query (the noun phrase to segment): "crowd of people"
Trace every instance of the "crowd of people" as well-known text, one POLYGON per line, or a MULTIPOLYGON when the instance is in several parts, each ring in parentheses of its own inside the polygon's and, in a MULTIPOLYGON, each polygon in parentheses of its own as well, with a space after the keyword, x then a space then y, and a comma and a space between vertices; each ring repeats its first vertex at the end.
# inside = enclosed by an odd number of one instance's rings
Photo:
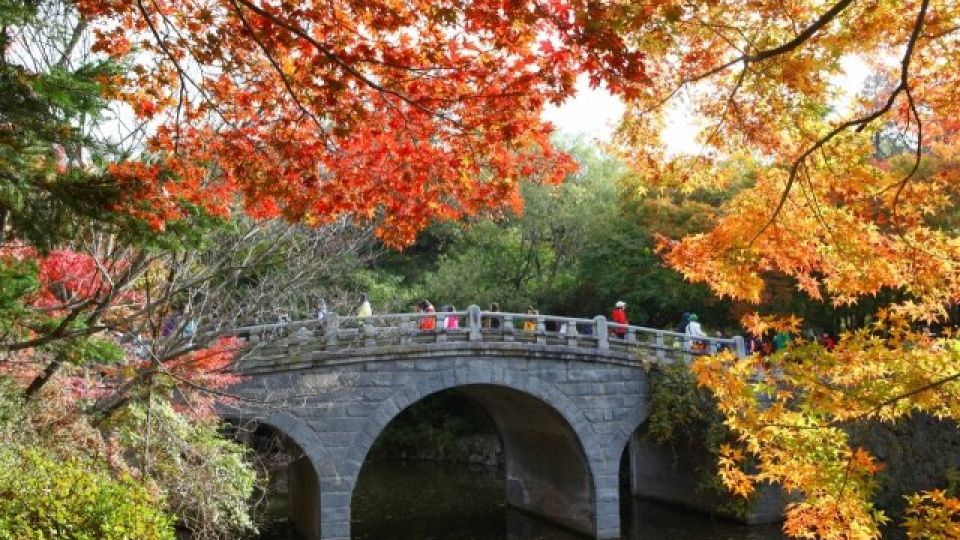
MULTIPOLYGON (((460 328, 462 313, 458 314, 456 306, 451 304, 442 305, 438 311, 429 300, 424 299, 413 305, 411 310, 420 315, 408 324, 422 331, 455 330, 460 328)), ((788 331, 770 332, 760 335, 747 334, 744 341, 745 352, 765 357, 788 348, 794 338, 788 331)), ((684 312, 673 331, 677 334, 687 336, 687 340, 674 340, 674 346, 681 346, 683 342, 689 343, 693 351, 705 351, 710 337, 704 329, 696 313, 684 312)), ((541 317, 535 306, 529 304, 524 317, 517 317, 520 331, 531 335, 539 330, 564 334, 568 332, 567 321, 559 317, 541 317)), ((191 313, 188 306, 177 306, 165 319, 160 333, 165 337, 177 334, 192 339, 197 331, 197 320, 191 313)), ((626 301, 618 300, 612 308, 607 319, 609 336, 620 340, 627 339, 629 320, 626 301)), ((502 329, 504 322, 499 303, 493 302, 481 317, 481 326, 486 330, 502 329)), ((366 293, 360 293, 355 307, 350 311, 362 324, 375 313, 366 293)), ((830 352, 836 347, 836 340, 830 333, 808 330, 805 342, 815 341, 830 352)), ((322 296, 316 300, 316 317, 322 329, 325 320, 332 312, 322 296)), ((591 322, 576 322, 576 335, 592 335, 595 329, 591 322)), ((282 324, 292 322, 286 310, 276 309, 272 315, 273 323, 282 324)), ((718 329, 712 337, 721 340, 727 337, 718 329)), ((240 334, 240 337, 249 338, 249 334, 240 334)), ((725 345, 716 345, 717 350, 722 349, 725 345)), ((252 322, 247 325, 252 327, 258 323, 252 322)))
MULTIPOLYGON (((454 330, 461 328, 461 312, 458 316, 456 306, 451 304, 442 305, 438 311, 429 300, 423 299, 412 306, 412 311, 420 315, 411 324, 421 331, 454 330)), ((787 331, 770 332, 760 335, 747 334, 744 341, 745 352, 765 357, 788 348, 794 337, 787 331)), ((177 333, 191 340, 197 331, 197 320, 191 314, 188 306, 178 306, 165 319, 161 332, 164 337, 177 333)), ((696 313, 684 312, 673 332, 688 337, 687 341, 694 351, 705 351, 710 337, 704 329, 696 313)), ((558 317, 541 318, 538 310, 532 304, 526 308, 526 317, 518 317, 521 332, 532 334, 537 332, 539 324, 545 332, 567 333, 567 321, 558 317)), ((611 309, 608 318, 609 336, 618 339, 627 339, 629 320, 626 301, 618 300, 611 309)), ((501 311, 499 303, 490 303, 481 320, 481 327, 488 330, 500 329, 504 323, 502 316, 493 315, 501 311)), ((355 307, 351 312, 361 323, 375 314, 372 305, 366 293, 360 293, 355 307)), ((814 332, 807 330, 806 342, 815 341, 831 352, 836 346, 836 339, 828 332, 814 332)), ((323 297, 317 299, 316 318, 321 324, 332 313, 323 297)), ((285 310, 276 309, 272 315, 273 323, 282 324, 291 322, 291 318, 285 310)), ((577 335, 592 335, 595 329, 591 323, 578 322, 576 329, 577 335)), ((712 337, 721 340, 727 337, 718 329, 712 337)), ((674 346, 680 346, 683 341, 675 339, 674 346)), ((249 338, 245 333, 239 336, 249 338)), ((252 321, 248 326, 257 325, 252 321)), ((718 345, 719 350, 725 345, 718 345)))
MULTIPOLYGON (((771 331, 761 335, 748 334, 746 340, 746 352, 749 354, 758 354, 761 356, 768 356, 776 352, 781 351, 787 348, 793 340, 793 336, 789 332, 781 331, 777 332, 771 331)), ((836 340, 829 332, 808 332, 808 341, 815 341, 827 350, 832 351, 836 346, 836 340)))
MULTIPOLYGON (((448 330, 460 328, 460 315, 456 315, 457 307, 451 304, 441 306, 439 312, 429 300, 421 300, 412 306, 412 311, 420 315, 417 320, 417 328, 424 331, 432 331, 443 328, 448 330)), ((620 339, 626 338, 629 321, 626 302, 619 300, 614 304, 607 320, 611 323, 609 331, 610 336, 620 339)), ((695 313, 685 312, 675 332, 691 337, 695 345, 705 343, 696 338, 708 338, 695 313)), ((539 319, 539 312, 533 305, 529 305, 526 310, 527 317, 522 318, 520 325, 521 330, 526 333, 536 333, 539 319)), ((356 308, 352 311, 361 322, 373 315, 373 310, 366 293, 360 293, 356 308)), ((481 318, 481 326, 485 329, 500 329, 503 323, 502 317, 487 314, 481 318)), ((549 319, 543 322, 544 329, 549 332, 567 333, 566 322, 549 319)), ((318 303, 317 318, 322 321, 329 312, 325 300, 321 298, 318 303)), ((578 325, 577 332, 582 335, 592 334, 593 330, 592 325, 578 325)), ((500 312, 500 305, 495 302, 490 304, 487 310, 491 314, 500 312)), ((718 331, 715 337, 722 339, 724 335, 718 331)))

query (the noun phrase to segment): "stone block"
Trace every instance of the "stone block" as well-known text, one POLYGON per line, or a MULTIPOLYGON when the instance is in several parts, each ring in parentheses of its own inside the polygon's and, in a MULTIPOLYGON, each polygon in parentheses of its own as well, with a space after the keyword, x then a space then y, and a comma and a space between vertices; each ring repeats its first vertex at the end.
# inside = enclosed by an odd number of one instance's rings
POLYGON ((364 427, 376 426, 379 429, 384 429, 391 421, 396 416, 382 409, 380 409, 368 419, 368 423, 364 427))
POLYGON ((410 384, 405 387, 402 392, 396 393, 395 399, 399 402, 410 404, 414 403, 420 400, 423 395, 419 388, 414 384, 410 384))
POLYGON ((364 455, 370 450, 379 434, 375 435, 366 430, 357 435, 353 441, 351 448, 364 453, 364 455))
MULTIPOLYGON (((308 373, 299 377, 296 381, 296 386, 301 388, 308 389, 320 392, 326 391, 337 388, 344 385, 345 381, 336 373, 308 373)), ((289 387, 294 387, 292 382, 289 387)))
POLYGON ((605 421, 604 410, 600 409, 593 409, 591 410, 584 410, 583 413, 586 418, 593 423, 605 421))
POLYGON ((346 417, 331 417, 323 420, 319 427, 324 431, 329 432, 358 432, 362 427, 364 423, 364 420, 360 418, 346 417))
POLYGON ((340 432, 328 431, 320 434, 320 437, 328 448, 339 447, 346 447, 351 445, 357 434, 356 432, 340 432))
POLYGON ((463 374, 464 378, 472 383, 484 382, 488 382, 492 380, 492 370, 488 367, 485 368, 480 366, 469 366, 463 374))
POLYGON ((346 415, 350 417, 366 417, 373 413, 377 408, 379 404, 372 402, 364 402, 360 403, 355 403, 347 404, 345 408, 346 410, 346 415))
POLYGON ((349 522, 350 516, 350 505, 336 506, 328 506, 321 504, 321 524, 329 523, 344 522, 344 521, 349 522))
POLYGON ((360 394, 364 400, 375 402, 380 402, 392 396, 396 391, 396 389, 389 387, 366 387, 361 390, 360 394))
POLYGON ((415 369, 418 371, 437 371, 447 367, 449 361, 437 359, 419 359, 415 361, 415 369))
POLYGON ((568 381, 569 379, 567 372, 560 369, 555 369, 553 370, 545 370, 537 373, 536 376, 543 381, 553 383, 559 383, 568 381))
POLYGON ((453 369, 447 369, 441 373, 444 388, 452 388, 458 386, 459 382, 453 369))
POLYGON ((388 421, 400 413, 400 408, 397 404, 394 399, 388 399, 377 410, 373 417, 376 421, 384 420, 388 421))
POLYGON ((625 419, 630 415, 631 409, 630 407, 617 407, 612 410, 612 415, 611 420, 619 422, 625 419))
POLYGON ((373 373, 370 373, 361 378, 357 382, 357 386, 370 387, 368 386, 389 387, 393 387, 397 385, 395 374, 392 372, 377 372, 373 373))
POLYGON ((346 488, 350 485, 347 479, 339 475, 328 475, 320 478, 320 486, 321 498, 323 493, 334 492, 347 492, 346 488))
POLYGON ((569 383, 563 383, 559 385, 563 393, 569 396, 585 396, 592 395, 594 390, 591 384, 583 382, 569 383))
POLYGON ((351 494, 346 492, 325 492, 321 491, 321 505, 325 507, 349 507, 351 504, 351 494))
POLYGON ((573 381, 600 382, 610 380, 609 370, 602 367, 585 367, 583 368, 570 366, 567 371, 567 380, 573 381))
POLYGON ((445 388, 443 382, 442 376, 437 375, 420 379, 417 383, 417 387, 423 397, 436 393, 445 388))
POLYGON ((323 521, 323 517, 321 514, 321 540, 350 540, 350 524, 349 520, 323 521))

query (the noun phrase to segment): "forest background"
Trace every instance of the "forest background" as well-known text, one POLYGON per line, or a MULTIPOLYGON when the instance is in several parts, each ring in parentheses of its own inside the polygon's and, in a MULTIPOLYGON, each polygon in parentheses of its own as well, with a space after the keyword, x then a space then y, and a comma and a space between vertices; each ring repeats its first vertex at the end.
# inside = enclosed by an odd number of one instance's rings
MULTIPOLYGON (((722 354, 694 362, 690 372, 712 401, 731 440, 718 449, 719 478, 731 491, 747 497, 758 484, 774 481, 799 497, 787 507, 786 532, 808 538, 875 538, 887 517, 873 502, 880 462, 849 436, 851 424, 898 421, 918 413, 953 422, 960 417, 960 347, 950 326, 960 299, 960 237, 956 226, 958 106, 952 92, 960 81, 960 12, 946 0, 892 1, 623 2, 403 3, 389 1, 261 2, 250 0, 0 0, 0 513, 0 531, 16 537, 170 538, 176 526, 213 539, 253 529, 249 503, 257 477, 244 449, 225 436, 213 410, 236 378, 229 368, 242 352, 228 331, 248 322, 313 311, 314 293, 346 312, 359 290, 371 293, 379 311, 401 310, 416 298, 456 304, 481 303, 577 315, 605 313, 618 298, 630 303, 633 323, 672 327, 682 311, 697 311, 710 329, 740 325, 757 334, 827 328, 841 333, 832 351, 802 340, 759 363, 722 354), (627 104, 614 143, 601 154, 575 142, 554 142, 539 113, 573 95, 578 77, 606 87, 627 104), (682 94, 705 125, 698 155, 669 155, 663 143, 665 104, 682 94), (849 107, 834 107, 844 56, 860 56, 875 74, 849 107)), ((915 538, 957 538, 959 502, 947 480, 907 499, 906 529, 915 538)))

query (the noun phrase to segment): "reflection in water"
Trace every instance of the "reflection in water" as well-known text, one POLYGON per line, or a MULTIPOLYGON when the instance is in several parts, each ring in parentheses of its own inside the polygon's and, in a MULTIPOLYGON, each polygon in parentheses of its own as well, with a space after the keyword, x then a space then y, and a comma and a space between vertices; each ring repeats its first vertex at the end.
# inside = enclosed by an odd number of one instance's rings
POLYGON ((785 538, 779 524, 756 526, 747 526, 739 523, 711 517, 705 514, 655 502, 640 500, 628 501, 621 505, 624 533, 623 538, 630 540, 691 540, 695 539, 714 540, 780 540, 785 538))
POLYGON ((504 538, 503 484, 497 468, 444 465, 430 463, 368 462, 363 467, 353 498, 351 526, 354 540, 396 539, 403 540, 504 538))
MULTIPOLYGON (((503 540, 584 540, 583 536, 563 530, 526 514, 507 508, 504 504, 502 471, 490 468, 432 464, 380 463, 368 462, 363 469, 353 501, 353 538, 359 540, 416 540, 438 539, 503 540)), ((630 540, 778 540, 784 538, 777 527, 750 527, 713 519, 702 514, 646 501, 626 501, 622 511, 624 523, 624 538, 630 540)))

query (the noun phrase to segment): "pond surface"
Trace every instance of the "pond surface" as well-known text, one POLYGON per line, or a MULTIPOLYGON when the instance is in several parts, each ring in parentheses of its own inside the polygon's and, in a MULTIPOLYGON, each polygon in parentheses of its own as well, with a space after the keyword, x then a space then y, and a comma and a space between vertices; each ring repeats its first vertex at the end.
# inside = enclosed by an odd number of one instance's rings
MULTIPOLYGON (((354 499, 352 528, 354 540, 581 540, 587 537, 558 528, 549 523, 507 507, 504 503, 503 472, 495 468, 427 463, 386 463, 368 462, 363 469, 354 499)), ((621 510, 625 523, 624 540, 783 540, 778 526, 750 527, 717 519, 695 512, 647 501, 632 501, 628 499, 621 510)), ((285 536, 263 536, 261 540, 285 538, 285 536)))

